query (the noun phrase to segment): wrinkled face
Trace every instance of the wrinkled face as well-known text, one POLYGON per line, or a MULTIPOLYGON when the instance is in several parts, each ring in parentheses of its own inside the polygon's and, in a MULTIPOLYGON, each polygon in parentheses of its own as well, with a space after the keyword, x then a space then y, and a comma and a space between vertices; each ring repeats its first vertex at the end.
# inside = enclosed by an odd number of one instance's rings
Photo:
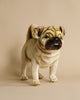
POLYGON ((65 36, 65 31, 63 27, 59 26, 61 27, 57 28, 53 26, 46 27, 42 26, 41 27, 39 26, 31 25, 30 28, 31 26, 30 31, 31 29, 32 38, 35 38, 39 40, 39 41, 45 49, 50 50, 57 50, 61 48, 62 46, 63 40, 64 34, 65 36))
POLYGON ((61 48, 62 46, 63 39, 64 35, 64 33, 62 33, 62 30, 60 26, 60 28, 56 28, 52 26, 51 26, 47 28, 45 28, 40 37, 40 40, 41 44, 46 48, 44 49, 51 50, 57 50, 61 48))

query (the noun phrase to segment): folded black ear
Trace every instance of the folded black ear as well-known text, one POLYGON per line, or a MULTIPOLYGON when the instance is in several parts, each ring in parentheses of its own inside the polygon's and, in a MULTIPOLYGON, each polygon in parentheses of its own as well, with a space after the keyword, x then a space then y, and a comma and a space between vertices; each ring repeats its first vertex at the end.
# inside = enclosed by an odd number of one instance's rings
POLYGON ((44 26, 39 26, 38 29, 38 37, 40 37, 44 29, 44 26))
POLYGON ((43 32, 44 27, 43 26, 39 26, 32 24, 30 27, 30 33, 31 31, 32 38, 36 38, 36 39, 40 37, 42 32, 43 32))
POLYGON ((62 32, 64 36, 65 34, 65 30, 63 26, 60 26, 59 28, 61 32, 61 34, 62 32))

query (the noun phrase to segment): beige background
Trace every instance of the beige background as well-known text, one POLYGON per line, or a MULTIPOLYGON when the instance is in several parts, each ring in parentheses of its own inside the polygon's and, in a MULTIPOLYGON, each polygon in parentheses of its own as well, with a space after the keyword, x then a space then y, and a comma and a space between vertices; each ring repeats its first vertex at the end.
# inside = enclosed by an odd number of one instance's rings
POLYGON ((21 99, 28 100, 45 99, 47 100, 52 99, 59 100, 80 100, 80 94, 79 96, 80 90, 80 41, 80 1, 78 0, 0 0, 0 80, 0 99, 3 100, 12 100, 16 99, 23 100, 21 99), (66 31, 66 35, 64 39, 64 43, 60 59, 59 67, 57 73, 57 74, 59 81, 56 83, 49 83, 48 78, 48 69, 42 70, 42 72, 45 76, 43 80, 41 80, 41 86, 39 87, 33 87, 30 85, 31 81, 32 80, 30 80, 23 82, 20 81, 18 76, 20 71, 20 57, 21 49, 25 41, 26 37, 26 33, 29 26, 32 23, 40 25, 49 25, 60 26, 60 25, 64 26, 66 31))

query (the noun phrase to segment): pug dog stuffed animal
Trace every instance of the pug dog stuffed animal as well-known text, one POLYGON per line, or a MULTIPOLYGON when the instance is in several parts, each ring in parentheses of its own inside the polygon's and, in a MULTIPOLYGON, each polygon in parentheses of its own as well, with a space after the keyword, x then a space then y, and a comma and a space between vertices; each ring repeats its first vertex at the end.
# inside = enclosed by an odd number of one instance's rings
POLYGON ((39 68, 44 68, 49 67, 49 78, 51 82, 53 82, 57 80, 56 73, 58 62, 58 61, 60 54, 60 48, 62 47, 64 35, 65 35, 65 31, 63 27, 60 26, 59 28, 52 26, 44 27, 46 26, 39 26, 31 25, 28 30, 27 34, 26 41, 22 49, 22 68, 21 66, 22 70, 21 68, 22 72, 22 76, 21 79, 23 80, 28 79, 28 76, 26 75, 27 65, 29 63, 31 63, 32 76, 33 80, 33 85, 40 85, 40 83, 39 78, 43 78, 43 77, 39 72, 39 68))

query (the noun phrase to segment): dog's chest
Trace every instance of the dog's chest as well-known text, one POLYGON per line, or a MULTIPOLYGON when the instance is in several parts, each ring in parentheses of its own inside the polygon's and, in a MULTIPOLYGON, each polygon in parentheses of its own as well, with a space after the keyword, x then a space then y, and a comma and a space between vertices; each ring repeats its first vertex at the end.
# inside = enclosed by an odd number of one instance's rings
POLYGON ((59 57, 59 52, 54 53, 49 54, 41 53, 41 54, 37 56, 37 61, 40 66, 40 67, 44 68, 49 66, 53 64, 54 64, 54 63, 59 57))

